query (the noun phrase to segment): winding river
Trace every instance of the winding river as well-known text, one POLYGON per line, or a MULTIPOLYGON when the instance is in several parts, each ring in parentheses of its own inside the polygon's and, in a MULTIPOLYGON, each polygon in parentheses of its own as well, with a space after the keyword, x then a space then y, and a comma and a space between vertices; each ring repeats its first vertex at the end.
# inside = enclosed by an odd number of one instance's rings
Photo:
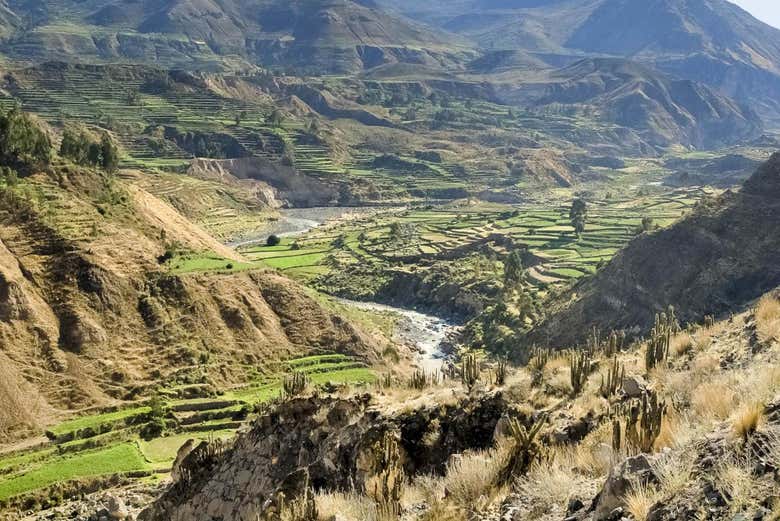
MULTIPOLYGON (((397 341, 414 346, 419 355, 418 365, 428 373, 436 373, 442 368, 445 356, 440 347, 450 332, 454 331, 458 325, 437 317, 412 310, 370 302, 362 302, 339 299, 340 302, 365 310, 395 313, 401 317, 395 334, 397 341)), ((303 234, 332 220, 342 218, 350 214, 359 215, 376 209, 350 207, 327 207, 280 210, 281 218, 252 238, 227 244, 233 248, 264 242, 269 235, 273 234, 283 237, 291 237, 303 234)))

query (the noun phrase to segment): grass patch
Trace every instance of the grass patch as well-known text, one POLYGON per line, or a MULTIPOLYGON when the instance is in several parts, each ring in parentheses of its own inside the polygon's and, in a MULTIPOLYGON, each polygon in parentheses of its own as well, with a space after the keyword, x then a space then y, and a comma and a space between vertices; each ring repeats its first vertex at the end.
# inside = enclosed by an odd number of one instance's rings
POLYGON ((134 443, 123 443, 111 447, 55 459, 48 462, 44 465, 21 474, 12 476, 4 480, 0 480, 0 501, 26 492, 43 488, 56 483, 86 477, 92 477, 127 472, 147 470, 152 470, 134 443))

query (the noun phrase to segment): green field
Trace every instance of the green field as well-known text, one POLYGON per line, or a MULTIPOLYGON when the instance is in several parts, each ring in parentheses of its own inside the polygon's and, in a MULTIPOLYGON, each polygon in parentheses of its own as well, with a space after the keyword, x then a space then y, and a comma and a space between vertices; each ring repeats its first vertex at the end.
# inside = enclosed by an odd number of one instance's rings
POLYGON ((22 471, 0 479, 0 501, 33 490, 40 489, 58 482, 63 482, 79 478, 90 477, 136 471, 151 470, 149 463, 145 460, 135 444, 131 443, 122 443, 110 447, 69 456, 46 459, 39 464, 34 464, 22 471))
POLYGON ((374 372, 358 360, 339 354, 323 354, 291 360, 280 365, 276 376, 259 378, 256 382, 226 391, 215 398, 198 398, 183 400, 170 400, 166 403, 172 411, 173 423, 162 436, 148 441, 140 439, 137 428, 124 427, 127 422, 141 418, 151 411, 147 406, 128 407, 112 412, 80 416, 49 428, 49 432, 58 437, 76 437, 73 441, 50 442, 45 446, 0 457, 0 501, 39 490, 51 485, 77 479, 133 472, 164 472, 168 470, 179 448, 189 439, 202 440, 231 438, 239 426, 246 423, 248 419, 235 420, 236 415, 245 409, 250 410, 254 405, 281 397, 282 375, 294 369, 308 374, 312 385, 321 385, 326 383, 359 385, 374 382, 374 372))
POLYGON ((637 234, 643 218, 651 218, 654 226, 661 227, 669 225, 691 209, 707 191, 700 189, 682 189, 646 196, 607 199, 590 203, 587 223, 584 233, 577 237, 568 219, 568 202, 535 205, 513 206, 491 204, 463 205, 452 204, 384 214, 331 227, 316 229, 293 239, 287 238, 277 247, 254 246, 242 249, 244 256, 260 265, 278 269, 292 276, 310 281, 339 269, 348 275, 353 266, 415 266, 440 259, 463 258, 474 252, 484 252, 486 247, 499 259, 512 249, 525 248, 538 260, 528 272, 528 282, 537 291, 594 273, 599 265, 607 261, 637 234), (412 230, 409 237, 392 237, 391 227, 395 223, 402 223, 412 230))

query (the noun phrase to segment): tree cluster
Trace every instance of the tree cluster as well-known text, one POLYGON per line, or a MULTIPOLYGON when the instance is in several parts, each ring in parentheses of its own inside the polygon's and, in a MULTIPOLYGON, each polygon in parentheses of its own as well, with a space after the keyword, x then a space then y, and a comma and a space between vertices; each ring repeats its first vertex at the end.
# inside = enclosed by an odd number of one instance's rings
POLYGON ((51 142, 49 136, 33 118, 19 109, 15 108, 0 117, 0 154, 4 163, 39 163, 48 164, 51 159, 51 142))
POLYGON ((119 162, 118 148, 109 135, 105 132, 99 141, 95 140, 87 131, 76 131, 72 129, 65 129, 60 149, 60 155, 73 161, 78 164, 104 168, 106 172, 113 172, 118 168, 119 162))

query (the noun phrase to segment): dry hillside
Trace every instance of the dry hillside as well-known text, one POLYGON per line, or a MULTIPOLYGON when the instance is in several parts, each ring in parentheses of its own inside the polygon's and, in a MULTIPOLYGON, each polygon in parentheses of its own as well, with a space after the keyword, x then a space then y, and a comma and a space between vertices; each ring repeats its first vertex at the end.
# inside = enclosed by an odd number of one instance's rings
POLYGON ((223 385, 240 381, 251 371, 265 371, 273 362, 320 349, 372 357, 372 339, 324 309, 297 285, 273 272, 232 270, 223 272, 183 273, 172 271, 158 259, 168 251, 212 252, 212 256, 239 267, 242 259, 181 216, 172 207, 139 188, 94 171, 63 165, 27 178, 14 189, 3 190, 0 226, 0 401, 5 405, 0 416, 0 433, 18 432, 23 427, 39 427, 72 410, 142 397, 149 388, 192 373, 205 373, 207 381, 223 385))
POLYGON ((579 356, 540 351, 527 368, 510 369, 503 384, 495 382, 496 366, 482 368, 481 381, 468 390, 456 380, 430 384, 416 390, 400 382, 369 395, 316 395, 282 402, 262 413, 250 432, 241 435, 232 447, 203 445, 187 447, 173 484, 139 519, 184 521, 202 519, 203 513, 226 521, 258 519, 370 521, 388 519, 439 521, 611 520, 778 519, 777 493, 780 462, 780 342, 780 299, 770 293, 745 312, 727 321, 680 328, 672 322, 666 356, 649 369, 645 357, 650 344, 635 344, 613 352, 615 345, 604 341, 587 356, 580 377, 573 376, 579 356))

